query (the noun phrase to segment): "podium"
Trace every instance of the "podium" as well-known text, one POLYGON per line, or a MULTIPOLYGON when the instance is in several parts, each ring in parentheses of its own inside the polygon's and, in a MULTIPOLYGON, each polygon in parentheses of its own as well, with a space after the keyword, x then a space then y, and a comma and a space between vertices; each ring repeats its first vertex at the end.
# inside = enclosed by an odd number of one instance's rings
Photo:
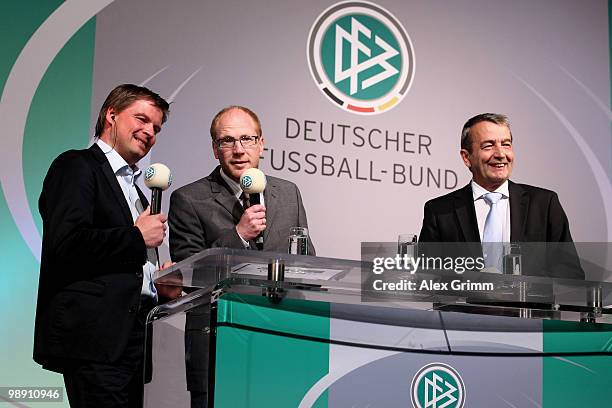
POLYGON ((220 248, 206 250, 155 275, 157 282, 185 287, 186 296, 154 308, 148 316, 147 342, 151 356, 150 379, 144 386, 146 407, 190 407, 185 358, 202 358, 210 364, 209 391, 211 407, 434 407, 554 407, 609 406, 612 392, 612 308, 612 283, 467 272, 460 275, 445 271, 409 275, 405 278, 447 283, 447 289, 399 290, 380 296, 370 290, 371 266, 367 262, 220 248), (186 315, 210 310, 210 326, 197 329, 210 338, 209 356, 194 356, 192 344, 186 347, 186 315), (451 285, 455 280, 464 283, 491 283, 494 290, 482 290, 483 286, 451 285))

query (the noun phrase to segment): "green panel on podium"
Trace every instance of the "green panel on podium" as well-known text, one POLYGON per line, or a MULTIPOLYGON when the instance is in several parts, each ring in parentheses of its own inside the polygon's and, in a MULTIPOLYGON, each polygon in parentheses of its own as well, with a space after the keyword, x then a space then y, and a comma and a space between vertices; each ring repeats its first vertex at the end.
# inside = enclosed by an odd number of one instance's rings
MULTIPOLYGON (((586 356, 545 357, 543 364, 543 407, 610 406, 612 383, 612 355, 605 356, 585 355, 586 356)), ((603 353, 612 353, 612 324, 585 323, 562 321, 544 321, 543 328, 544 353, 578 353, 599 350, 603 353)))
MULTIPOLYGON (((261 296, 230 293, 220 299, 218 305, 217 346, 215 403, 218 407, 297 407, 303 397, 304 390, 309 388, 328 372, 329 347, 327 343, 301 339, 305 335, 329 339, 329 305, 324 302, 310 302, 303 300, 287 299, 282 302, 282 307, 267 298, 261 296), (293 313, 291 309, 307 309, 313 313, 293 313), (255 328, 271 330, 256 331, 255 328)), ((319 408, 328 407, 326 391, 312 407, 319 408)))

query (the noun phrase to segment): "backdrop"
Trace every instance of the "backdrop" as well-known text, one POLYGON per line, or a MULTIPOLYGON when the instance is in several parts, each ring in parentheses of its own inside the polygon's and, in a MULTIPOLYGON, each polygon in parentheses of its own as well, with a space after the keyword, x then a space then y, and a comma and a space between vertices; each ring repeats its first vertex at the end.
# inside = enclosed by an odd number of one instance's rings
POLYGON ((232 103, 248 106, 260 115, 266 147, 260 167, 265 173, 291 180, 301 188, 313 240, 321 256, 358 259, 361 241, 394 241, 399 233, 419 233, 424 201, 465 185, 471 177, 459 158, 459 134, 465 119, 482 112, 503 112, 511 118, 516 156, 513 180, 556 190, 568 215, 575 241, 612 242, 610 95, 610 22, 608 0, 594 0, 582 3, 571 0, 513 1, 492 0, 344 2, 321 1, 265 1, 135 0, 45 1, 7 3, 3 14, 0 71, 2 137, 0 155, 0 231, 3 265, 1 269, 0 386, 61 384, 61 377, 43 371, 30 360, 42 230, 36 204, 49 163, 64 150, 88 146, 99 109, 110 89, 121 83, 144 84, 172 101, 171 115, 150 155, 139 165, 162 161, 173 170, 174 184, 164 196, 163 208, 166 213, 171 190, 209 174, 215 166, 208 129, 215 112, 232 103))

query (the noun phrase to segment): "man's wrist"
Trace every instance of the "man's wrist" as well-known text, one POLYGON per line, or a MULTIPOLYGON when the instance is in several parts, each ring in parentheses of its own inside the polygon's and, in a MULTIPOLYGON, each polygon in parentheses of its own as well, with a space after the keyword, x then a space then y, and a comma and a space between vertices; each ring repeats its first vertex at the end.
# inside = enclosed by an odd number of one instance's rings
POLYGON ((241 234, 239 233, 238 228, 236 225, 236 232, 238 236, 242 242, 245 248, 249 248, 250 246, 249 242, 243 238, 241 234))

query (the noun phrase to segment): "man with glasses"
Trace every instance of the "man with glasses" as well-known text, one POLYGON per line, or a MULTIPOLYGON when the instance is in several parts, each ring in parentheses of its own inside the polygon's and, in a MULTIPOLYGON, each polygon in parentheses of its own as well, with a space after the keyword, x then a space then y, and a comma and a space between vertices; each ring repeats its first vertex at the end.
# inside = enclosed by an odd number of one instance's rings
MULTIPOLYGON (((213 119, 210 130, 213 153, 219 164, 210 175, 178 189, 171 194, 169 215, 170 235, 170 251, 172 259, 178 262, 205 249, 217 247, 257 250, 254 240, 261 232, 264 238, 263 251, 287 252, 289 229, 296 226, 307 227, 307 218, 299 190, 294 183, 267 175, 267 184, 261 204, 248 206, 248 197, 243 197, 239 183, 240 177, 248 168, 257 168, 264 148, 264 140, 259 119, 253 111, 243 106, 230 106, 220 111, 213 119)), ((204 407, 206 399, 208 336, 202 329, 209 325, 209 308, 199 308, 188 315, 186 331, 187 376, 188 388, 192 394, 192 406, 204 407)), ((314 247, 309 241, 309 253, 315 255, 314 247)))

